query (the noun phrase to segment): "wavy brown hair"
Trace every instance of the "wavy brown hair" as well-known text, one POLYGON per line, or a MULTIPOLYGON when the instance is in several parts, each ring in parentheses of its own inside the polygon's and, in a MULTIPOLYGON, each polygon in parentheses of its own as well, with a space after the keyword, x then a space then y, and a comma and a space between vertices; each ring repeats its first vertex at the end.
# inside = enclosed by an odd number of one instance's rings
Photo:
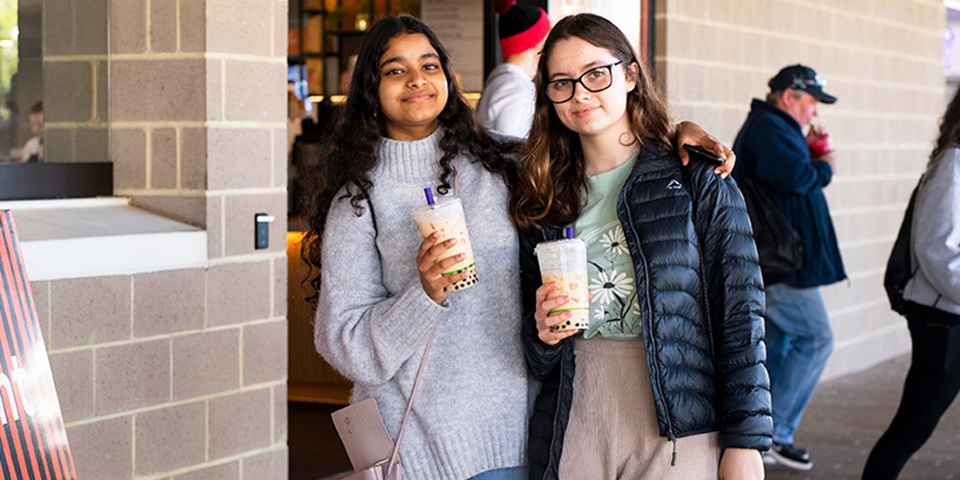
POLYGON ((374 187, 369 175, 378 163, 378 148, 386 132, 386 123, 379 99, 381 75, 379 62, 391 39, 404 34, 424 34, 437 54, 448 85, 448 100, 437 119, 442 133, 438 142, 441 153, 439 160, 441 188, 449 188, 454 174, 452 162, 462 152, 469 153, 471 161, 479 163, 486 169, 502 177, 510 185, 516 176, 514 158, 518 146, 515 142, 495 140, 482 129, 473 110, 464 98, 448 53, 432 30, 417 18, 400 15, 383 18, 372 26, 362 41, 346 101, 331 134, 325 141, 326 149, 321 156, 318 168, 306 172, 307 192, 304 199, 308 228, 302 244, 301 257, 310 265, 309 282, 315 291, 307 300, 314 301, 320 286, 321 242, 329 210, 333 201, 349 201, 356 215, 360 216, 366 207, 370 189, 374 187))
POLYGON ((931 165, 938 159, 942 152, 950 146, 960 144, 960 87, 959 87, 949 103, 944 113, 939 126, 939 133, 933 149, 930 154, 928 164, 931 165))
POLYGON ((626 109, 634 138, 630 141, 641 142, 641 149, 660 144, 669 147, 672 142, 673 128, 666 103, 655 87, 646 67, 638 59, 631 45, 619 28, 605 18, 592 14, 579 14, 563 18, 555 25, 545 42, 539 62, 536 78, 537 92, 534 118, 528 140, 522 150, 519 166, 519 178, 513 190, 510 213, 519 228, 526 231, 542 226, 561 227, 572 224, 580 215, 582 208, 582 195, 587 186, 584 160, 579 135, 563 125, 546 95, 545 82, 549 77, 548 62, 557 43, 570 38, 577 38, 607 50, 624 64, 625 75, 636 82, 636 87, 628 93, 626 109))

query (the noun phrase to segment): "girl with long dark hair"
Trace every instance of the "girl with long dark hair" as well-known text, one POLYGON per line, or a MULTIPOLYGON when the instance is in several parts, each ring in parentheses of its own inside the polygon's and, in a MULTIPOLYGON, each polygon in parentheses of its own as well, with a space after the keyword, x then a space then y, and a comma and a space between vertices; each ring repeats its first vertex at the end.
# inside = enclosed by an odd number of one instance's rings
POLYGON ((763 287, 748 216, 735 183, 712 174, 713 165, 696 158, 685 169, 676 154, 666 106, 623 33, 608 20, 589 13, 560 19, 546 40, 538 68, 536 110, 529 141, 522 153, 511 212, 521 231, 521 262, 524 317, 522 327, 526 357, 532 374, 543 383, 532 418, 529 444, 531 479, 758 479, 764 477, 760 451, 770 448, 772 429, 768 375, 763 364, 763 287), (534 248, 541 242, 556 239, 567 225, 587 244, 591 294, 589 328, 581 333, 552 329, 571 318, 565 294, 549 299, 556 283, 542 284, 534 248))
POLYGON ((400 16, 380 20, 368 31, 360 50, 342 116, 323 161, 326 168, 325 185, 315 179, 304 258, 320 272, 312 281, 318 293, 315 339, 318 351, 331 365, 353 382, 352 401, 374 396, 391 437, 396 437, 421 357, 432 330, 438 330, 399 453, 405 477, 419 479, 466 479, 488 471, 500 471, 504 478, 523 478, 525 434, 531 384, 522 367, 520 344, 513 334, 519 314, 515 229, 506 214, 507 184, 515 174, 512 154, 517 144, 494 140, 481 129, 461 93, 447 51, 427 25, 412 17, 400 16), (441 276, 442 265, 435 260, 451 245, 437 244, 435 237, 423 240, 410 215, 424 200, 423 187, 451 193, 456 183, 462 199, 480 279, 477 285, 448 297, 443 287, 464 279, 464 274, 441 276))

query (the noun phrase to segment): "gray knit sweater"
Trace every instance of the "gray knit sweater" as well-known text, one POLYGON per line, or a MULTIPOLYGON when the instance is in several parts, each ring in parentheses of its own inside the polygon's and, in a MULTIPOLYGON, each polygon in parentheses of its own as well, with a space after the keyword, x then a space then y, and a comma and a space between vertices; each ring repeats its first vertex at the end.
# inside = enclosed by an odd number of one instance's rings
POLYGON ((955 145, 944 151, 928 170, 916 201, 911 242, 914 268, 920 268, 905 287, 904 298, 920 304, 934 307, 940 310, 960 315, 960 146, 955 145))
POLYGON ((375 397, 389 432, 395 440, 424 348, 433 328, 438 330, 400 450, 405 479, 463 480, 488 470, 525 465, 528 414, 533 394, 520 343, 518 238, 507 212, 508 194, 504 181, 464 156, 459 157, 459 190, 475 255, 479 284, 465 290, 450 293, 444 306, 434 303, 421 288, 415 257, 422 239, 410 213, 425 201, 422 188, 439 184, 439 129, 429 137, 415 141, 381 140, 378 165, 371 174, 373 218, 368 208, 358 218, 348 201, 334 200, 326 222, 322 252, 322 278, 315 328, 316 349, 333 367, 354 382, 351 401, 375 397))

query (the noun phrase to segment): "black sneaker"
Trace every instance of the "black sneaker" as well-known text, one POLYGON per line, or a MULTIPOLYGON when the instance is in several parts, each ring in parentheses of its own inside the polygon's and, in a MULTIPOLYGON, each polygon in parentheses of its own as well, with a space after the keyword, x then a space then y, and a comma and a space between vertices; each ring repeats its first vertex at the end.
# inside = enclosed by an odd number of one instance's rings
POLYGON ((776 462, 789 468, 803 471, 807 471, 811 469, 813 465, 809 457, 809 453, 804 449, 797 447, 792 444, 782 444, 774 442, 771 449, 768 453, 776 462))

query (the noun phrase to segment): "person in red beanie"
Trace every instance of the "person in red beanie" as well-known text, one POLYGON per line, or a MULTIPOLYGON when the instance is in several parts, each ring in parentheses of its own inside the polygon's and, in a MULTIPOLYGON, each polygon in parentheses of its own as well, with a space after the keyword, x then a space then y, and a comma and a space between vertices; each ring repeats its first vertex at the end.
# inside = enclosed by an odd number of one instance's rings
POLYGON ((536 7, 515 4, 514 0, 496 0, 496 7, 499 17, 498 23, 500 43, 504 62, 492 70, 487 78, 477 110, 481 124, 489 130, 505 135, 526 139, 532 122, 535 97, 535 87, 532 79, 536 72, 539 51, 550 29, 550 22, 545 10, 536 7))

